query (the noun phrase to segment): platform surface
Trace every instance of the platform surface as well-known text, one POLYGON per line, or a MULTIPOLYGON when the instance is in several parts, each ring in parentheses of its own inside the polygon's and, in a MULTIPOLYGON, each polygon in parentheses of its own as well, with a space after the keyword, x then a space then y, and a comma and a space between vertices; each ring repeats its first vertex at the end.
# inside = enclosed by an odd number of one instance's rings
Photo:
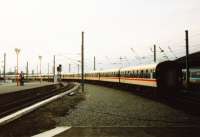
MULTIPOLYGON (((199 137, 199 127, 73 127, 68 130, 56 135, 55 137, 162 137, 199 137)), ((39 136, 37 137, 41 137, 43 136, 39 136)))
POLYGON ((43 86, 55 84, 51 82, 41 82, 43 83, 37 82, 31 82, 29 83, 25 83, 24 86, 17 86, 17 84, 15 83, 9 83, 1 84, 0 87, 0 95, 2 94, 6 94, 8 93, 20 91, 22 90, 35 88, 43 86))

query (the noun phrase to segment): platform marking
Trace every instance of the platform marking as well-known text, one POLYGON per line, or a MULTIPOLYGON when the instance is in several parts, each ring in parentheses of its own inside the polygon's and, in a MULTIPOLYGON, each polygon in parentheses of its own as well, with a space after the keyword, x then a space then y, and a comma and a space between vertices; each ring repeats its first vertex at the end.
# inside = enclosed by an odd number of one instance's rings
POLYGON ((72 127, 65 126, 67 127, 57 127, 55 128, 44 132, 33 136, 31 137, 52 137, 61 133, 65 131, 70 129, 72 127))

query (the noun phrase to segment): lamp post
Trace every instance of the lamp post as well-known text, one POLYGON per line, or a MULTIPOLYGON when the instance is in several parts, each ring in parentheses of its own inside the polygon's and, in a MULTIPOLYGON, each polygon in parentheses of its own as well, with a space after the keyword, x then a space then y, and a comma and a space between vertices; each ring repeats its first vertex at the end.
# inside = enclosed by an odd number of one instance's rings
POLYGON ((20 49, 19 48, 15 48, 15 50, 17 57, 17 64, 16 77, 17 86, 19 86, 19 79, 18 66, 18 58, 20 51, 20 49))
POLYGON ((4 53, 4 70, 3 68, 4 72, 3 70, 4 78, 4 83, 6 83, 6 53, 4 53))
POLYGON ((48 65, 48 82, 50 82, 49 79, 49 62, 48 65))
POLYGON ((41 66, 42 56, 38 56, 40 61, 40 84, 42 82, 41 71, 41 66))

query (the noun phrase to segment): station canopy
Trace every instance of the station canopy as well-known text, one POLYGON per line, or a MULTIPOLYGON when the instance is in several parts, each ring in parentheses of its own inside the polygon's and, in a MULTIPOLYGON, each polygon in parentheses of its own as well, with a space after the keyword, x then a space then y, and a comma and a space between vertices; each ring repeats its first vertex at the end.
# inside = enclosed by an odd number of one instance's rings
MULTIPOLYGON (((189 54, 188 61, 189 59, 189 66, 192 68, 200 68, 200 51, 198 52, 196 52, 189 54)), ((182 68, 186 68, 186 56, 182 56, 184 57, 181 57, 175 60, 176 61, 181 64, 182 68)))

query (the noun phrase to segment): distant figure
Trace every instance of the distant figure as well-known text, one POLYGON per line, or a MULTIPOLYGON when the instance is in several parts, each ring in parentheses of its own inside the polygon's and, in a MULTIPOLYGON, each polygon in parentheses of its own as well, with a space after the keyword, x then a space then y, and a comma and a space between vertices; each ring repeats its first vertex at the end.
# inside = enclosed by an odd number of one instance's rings
POLYGON ((20 86, 24 86, 24 76, 23 71, 21 71, 20 76, 20 86))

